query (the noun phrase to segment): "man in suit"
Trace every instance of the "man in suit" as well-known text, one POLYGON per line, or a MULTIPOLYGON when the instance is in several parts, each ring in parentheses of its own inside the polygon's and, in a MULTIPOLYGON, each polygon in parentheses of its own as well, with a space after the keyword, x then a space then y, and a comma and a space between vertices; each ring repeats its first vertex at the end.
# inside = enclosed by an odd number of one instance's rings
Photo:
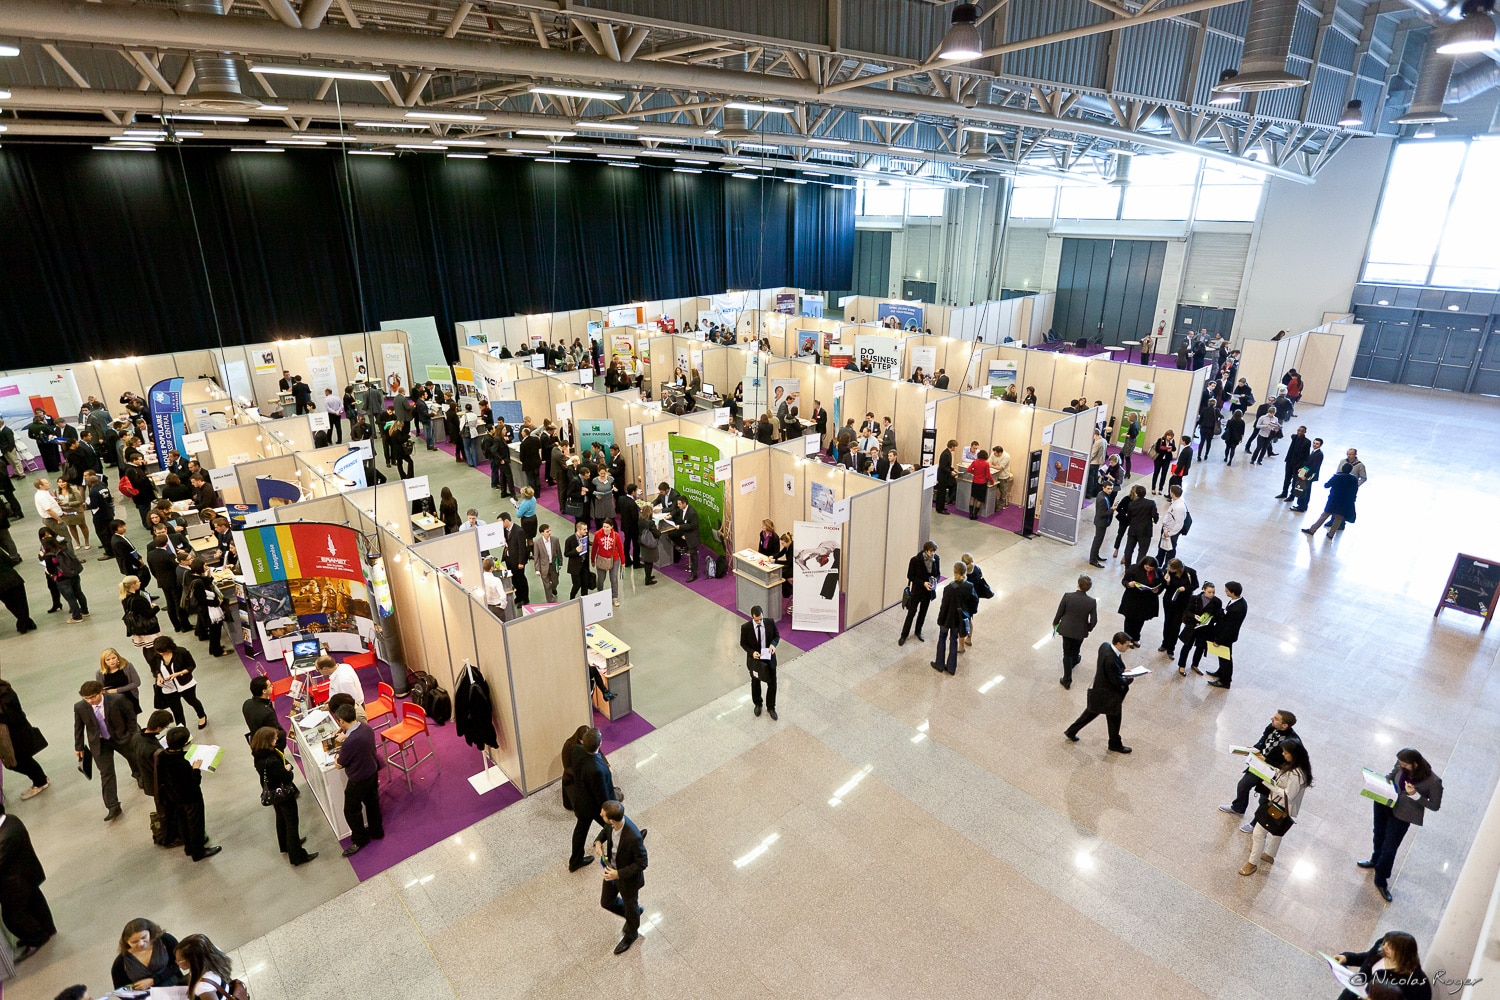
POLYGON ((934 383, 934 388, 947 390, 949 387, 950 381, 945 369, 940 368, 934 383))
POLYGON ((948 506, 953 500, 958 482, 954 466, 955 452, 959 442, 955 439, 949 439, 942 453, 938 456, 936 481, 934 495, 936 513, 948 514, 948 506))
POLYGON ((541 582, 546 603, 551 603, 555 601, 562 555, 561 544, 554 538, 549 524, 542 524, 539 528, 533 547, 537 574, 541 582))
POLYGON ((1085 711, 1069 726, 1064 735, 1072 742, 1078 742, 1077 732, 1102 714, 1106 719, 1109 737, 1108 749, 1112 752, 1128 754, 1133 751, 1120 740, 1120 725, 1123 702, 1132 679, 1124 676, 1123 652, 1131 647, 1132 641, 1129 635, 1123 632, 1116 632, 1111 643, 1102 643, 1099 649, 1095 678, 1089 690, 1085 711))
POLYGON ((1210 454, 1213 441, 1218 434, 1222 418, 1222 413, 1217 398, 1207 398, 1200 407, 1198 415, 1197 427, 1199 438, 1202 443, 1202 457, 1206 459, 1210 454))
POLYGON ((689 564, 689 575, 686 582, 692 582, 697 579, 698 561, 698 550, 701 540, 698 514, 685 497, 679 494, 676 498, 677 513, 673 516, 677 527, 672 530, 680 547, 686 550, 689 564))
POLYGON ((126 753, 124 748, 132 743, 138 730, 134 707, 126 695, 106 693, 98 680, 83 682, 79 692, 82 699, 74 705, 75 754, 81 762, 86 751, 90 756, 99 775, 103 801, 107 808, 106 823, 115 820, 122 812, 117 790, 114 756, 118 750, 125 759, 134 778, 138 769, 136 761, 126 753))
POLYGON ((541 469, 543 462, 543 455, 540 432, 529 432, 523 427, 522 436, 519 446, 519 457, 527 483, 538 496, 541 491, 541 469))
POLYGON ((624 564, 627 568, 638 568, 642 567, 639 538, 641 510, 636 497, 638 489, 636 484, 632 483, 624 487, 617 504, 617 514, 619 521, 619 530, 622 537, 622 548, 624 564))
POLYGON ((1053 622, 1054 630, 1062 639, 1063 675, 1059 683, 1066 689, 1070 689, 1072 672, 1081 660, 1081 646, 1097 623, 1097 602, 1088 593, 1092 586, 1092 579, 1086 575, 1078 577, 1076 590, 1063 596, 1055 613, 1053 622))
POLYGON ((342 736, 335 766, 345 772, 347 779, 344 800, 344 816, 351 830, 352 842, 342 853, 344 857, 352 856, 371 841, 384 838, 383 821, 379 800, 377 751, 373 732, 368 724, 359 721, 353 705, 344 704, 335 709, 335 719, 342 736))
POLYGON ((924 544, 923 549, 909 560, 907 575, 908 587, 910 595, 907 604, 907 611, 898 644, 902 646, 914 629, 916 637, 919 641, 925 641, 922 631, 929 605, 936 595, 935 586, 941 575, 935 543, 929 540, 924 544))
POLYGON ((1094 529, 1094 536, 1089 557, 1089 564, 1096 568, 1104 568, 1105 564, 1101 558, 1101 548, 1107 535, 1109 527, 1114 518, 1115 485, 1112 478, 1102 476, 1099 486, 1099 493, 1095 496, 1092 506, 1092 522, 1094 529))
POLYGON ((500 516, 505 542, 505 553, 504 560, 512 575, 517 609, 529 603, 529 586, 526 576, 525 569, 530 547, 521 526, 513 521, 509 513, 502 512, 500 516))
POLYGON ((740 637, 741 648, 746 652, 746 663, 750 676, 751 694, 755 715, 760 717, 762 710, 762 681, 765 682, 765 706, 772 720, 780 719, 776 711, 777 667, 776 649, 780 641, 779 631, 775 623, 764 619, 761 607, 757 605, 751 608, 751 620, 742 625, 740 637))
POLYGON ((290 391, 293 397, 295 405, 295 414, 300 415, 313 411, 311 387, 299 375, 292 378, 290 391))
POLYGON ((247 742, 260 728, 269 727, 278 730, 277 748, 284 751, 286 744, 286 734, 269 694, 271 683, 266 676, 254 676, 249 683, 250 697, 242 705, 242 714, 247 728, 246 735, 247 742))
POLYGON ((170 621, 174 629, 179 632, 188 632, 191 628, 186 615, 180 608, 181 589, 178 585, 176 568, 177 562, 175 555, 168 546, 168 538, 164 532, 154 536, 147 552, 147 563, 152 576, 163 593, 170 621))
POLYGON ((115 559, 119 570, 122 576, 135 575, 142 579, 143 584, 149 580, 148 568, 140 558, 134 546, 125 536, 126 523, 122 520, 116 519, 110 523, 111 531, 108 543, 108 550, 115 559))
POLYGON ((595 727, 585 731, 578 744, 569 748, 572 757, 569 768, 573 776, 571 791, 571 804, 576 818, 569 861, 569 872, 588 866, 592 863, 585 852, 585 840, 593 823, 598 822, 604 826, 600 811, 606 802, 616 800, 616 794, 612 773, 607 761, 600 752, 601 734, 595 727))
POLYGON ((1154 525, 1158 520, 1159 514, 1155 502, 1146 496, 1146 488, 1140 484, 1131 488, 1131 498, 1126 508, 1126 520, 1127 534, 1125 548, 1124 565, 1132 565, 1137 548, 1143 558, 1148 553, 1154 525))
POLYGON ((0 803, 0 914, 6 928, 17 938, 18 948, 13 960, 18 964, 35 954, 57 931, 48 903, 40 888, 46 877, 25 825, 18 818, 5 815, 4 806, 0 803))
POLYGON ((827 431, 827 421, 828 417, 826 409, 822 407, 820 400, 814 400, 814 408, 811 414, 811 418, 814 424, 814 429, 821 443, 827 431))
POLYGON ((1299 426, 1294 434, 1288 441, 1284 461, 1285 472, 1282 488, 1275 498, 1281 500, 1289 499, 1290 489, 1297 476, 1298 471, 1302 468, 1311 452, 1311 441, 1307 438, 1305 426, 1299 426))
POLYGON ((890 481, 901 477, 905 473, 898 461, 897 454, 894 449, 888 449, 878 460, 875 467, 875 478, 885 481, 890 481))
POLYGON ((599 812, 607 826, 595 841, 595 855, 604 862, 601 907, 625 919, 623 935, 613 952, 618 955, 628 950, 638 936, 642 908, 638 902, 639 891, 644 885, 644 871, 649 862, 643 840, 647 832, 640 829, 625 815, 622 804, 612 800, 605 803, 599 812))
MULTIPOLYGON (((1291 711, 1280 710, 1275 713, 1258 741, 1252 747, 1261 761, 1280 758, 1273 755, 1279 743, 1289 739, 1301 739, 1294 729, 1296 717, 1291 711)), ((1235 797, 1232 802, 1218 807, 1220 811, 1236 815, 1244 815, 1248 808, 1250 793, 1258 789, 1260 798, 1265 799, 1266 789, 1260 779, 1246 768, 1238 783, 1235 797)), ((1253 817, 1245 826, 1253 825, 1253 817)))
POLYGON ((1242 585, 1236 581, 1227 581, 1224 586, 1228 600, 1225 604, 1223 615, 1219 622, 1212 641, 1225 647, 1230 656, 1219 658, 1219 670, 1207 674, 1210 686, 1227 689, 1231 687, 1233 670, 1232 647, 1237 640, 1248 609, 1242 594, 1242 585))
POLYGON ((1302 490, 1299 498, 1294 490, 1288 490, 1287 500, 1293 503, 1292 509, 1299 512, 1306 512, 1310 500, 1312 484, 1319 480, 1324 456, 1322 450, 1323 440, 1319 438, 1313 440, 1311 449, 1301 465, 1309 470, 1306 482, 1306 489, 1302 490))

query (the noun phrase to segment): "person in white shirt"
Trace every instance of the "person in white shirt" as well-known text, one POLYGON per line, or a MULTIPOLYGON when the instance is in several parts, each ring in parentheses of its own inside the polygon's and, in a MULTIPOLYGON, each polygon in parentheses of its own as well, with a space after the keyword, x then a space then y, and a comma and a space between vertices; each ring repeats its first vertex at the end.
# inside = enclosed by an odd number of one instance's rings
POLYGON ((478 526, 483 526, 489 523, 479 517, 477 510, 472 508, 467 510, 465 522, 458 529, 460 532, 465 531, 477 530, 478 526))
POLYGON ((491 612, 501 621, 507 620, 508 597, 501 579, 495 574, 496 562, 493 557, 486 557, 482 565, 482 581, 484 589, 484 601, 491 612))
POLYGON ((60 532, 63 530, 63 510, 55 497, 50 491, 50 481, 44 478, 40 478, 34 481, 35 490, 34 499, 35 507, 39 517, 52 528, 60 532))
POLYGON ((341 397, 334 393, 332 389, 325 389, 325 395, 322 402, 323 408, 328 415, 330 426, 330 432, 336 435, 338 443, 342 444, 343 440, 341 419, 345 413, 341 397))
POLYGON ((1009 505, 1009 498, 1013 477, 1010 457, 998 443, 991 448, 989 460, 998 491, 996 508, 997 512, 1005 510, 1009 505))
POLYGON ((1186 521, 1188 511, 1181 486, 1171 486, 1168 491, 1171 498, 1166 511, 1162 518, 1157 556, 1158 565, 1164 565, 1175 556, 1176 540, 1186 521))
POLYGON ((332 656, 325 654, 318 658, 316 665, 322 676, 329 680, 329 697, 344 692, 352 697, 357 708, 364 704, 364 694, 362 685, 354 668, 345 663, 338 663, 332 656))

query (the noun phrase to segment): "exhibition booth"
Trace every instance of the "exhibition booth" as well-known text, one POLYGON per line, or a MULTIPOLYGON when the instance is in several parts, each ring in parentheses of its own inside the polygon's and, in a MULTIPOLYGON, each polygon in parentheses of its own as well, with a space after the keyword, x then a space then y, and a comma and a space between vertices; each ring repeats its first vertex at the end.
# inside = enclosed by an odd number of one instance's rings
POLYGON ((1332 321, 1308 331, 1276 340, 1243 339, 1239 345, 1240 357, 1238 377, 1246 379, 1258 401, 1272 398, 1281 388, 1283 375, 1291 368, 1297 369, 1303 380, 1302 403, 1324 405, 1328 392, 1346 390, 1363 331, 1362 325, 1332 321))
POLYGON ((993 343, 1016 342, 1023 345, 1036 345, 1044 342, 1046 332, 1052 321, 1055 293, 1045 292, 1001 300, 976 303, 966 306, 945 306, 912 301, 861 296, 849 296, 840 300, 846 322, 853 325, 874 325, 911 332, 993 343))

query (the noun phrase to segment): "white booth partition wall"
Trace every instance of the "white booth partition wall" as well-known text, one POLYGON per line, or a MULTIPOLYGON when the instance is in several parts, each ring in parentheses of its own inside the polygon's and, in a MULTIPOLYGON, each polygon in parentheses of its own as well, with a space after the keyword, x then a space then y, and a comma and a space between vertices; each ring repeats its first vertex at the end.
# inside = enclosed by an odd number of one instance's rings
POLYGON ((328 447, 304 452, 297 452, 293 456, 297 463, 299 480, 314 497, 341 495, 345 488, 333 473, 334 463, 348 453, 350 448, 344 445, 333 445, 328 447))
POLYGON ((589 698, 582 604, 572 600, 504 624, 503 631, 513 709, 519 725, 519 754, 521 761, 519 776, 508 773, 524 793, 529 794, 562 777, 561 747, 564 740, 581 725, 590 725, 593 717, 589 698))
MULTIPOLYGON (((820 401, 829 415, 828 434, 834 430, 832 416, 833 410, 834 384, 845 379, 858 377, 858 373, 848 369, 839 369, 798 359, 772 361, 767 370, 767 377, 772 380, 798 379, 798 400, 799 416, 810 420, 815 403, 820 401)), ((746 417, 751 420, 759 415, 746 412, 746 417)))
POLYGON ((301 486, 300 467, 296 457, 290 453, 234 465, 239 495, 237 502, 265 507, 261 503, 257 480, 265 477, 301 486))
MULTIPOLYGON (((1116 431, 1112 444, 1118 443, 1118 431, 1132 384, 1149 383, 1152 387, 1151 403, 1138 446, 1141 450, 1148 450, 1156 439, 1171 429, 1178 437, 1196 430, 1198 410, 1207 370, 1192 372, 1138 365, 1104 362, 1118 365, 1120 370, 1115 396, 1105 399, 1111 416, 1116 417, 1116 431)), ((1090 405, 1098 397, 1090 396, 1090 405)))
POLYGON ((261 425, 263 434, 287 455, 298 451, 311 451, 314 447, 314 432, 308 415, 303 415, 263 421, 261 425))
POLYGON ((304 521, 351 525, 353 515, 351 506, 343 496, 328 495, 277 508, 274 513, 275 521, 279 523, 294 523, 304 521))
POLYGON ((261 425, 254 423, 250 423, 205 433, 206 452, 198 452, 199 464, 208 469, 225 468, 241 462, 256 460, 266 455, 266 445, 261 425))
POLYGON ((1240 343, 1240 360, 1237 377, 1246 380, 1258 403, 1266 399, 1266 392, 1272 383, 1277 353, 1278 343, 1267 340, 1246 339, 1240 343))
MULTIPOLYGON (((990 451, 998 444, 1011 456, 1013 476, 1022 483, 1027 455, 1040 443, 1042 428, 1065 415, 1060 413, 996 399, 976 392, 959 396, 957 426, 954 434, 938 442, 939 449, 950 439, 958 440, 959 447, 955 462, 962 472, 964 451, 976 441, 978 449, 990 451)), ((1019 496, 1013 486, 1013 501, 1019 496)))
POLYGON ((445 575, 467 588, 472 588, 481 584, 482 559, 477 531, 462 531, 436 537, 412 546, 412 550, 445 575))
MULTIPOLYGON (((1343 386, 1335 385, 1335 378, 1344 348, 1349 339, 1332 329, 1340 324, 1329 324, 1329 330, 1318 329, 1305 334, 1301 354, 1295 364, 1303 380, 1302 402, 1312 405, 1325 405, 1329 390, 1347 388, 1348 368, 1343 371, 1343 386)), ((1353 341, 1356 350, 1358 343, 1357 336, 1353 341)), ((1354 350, 1349 355, 1352 362, 1354 350)))
POLYGON ((775 524, 778 534, 791 531, 791 522, 777 521, 773 508, 773 495, 782 488, 778 482, 773 482, 772 474, 774 457, 780 449, 758 448, 734 457, 732 478, 726 486, 726 505, 732 508, 733 547, 735 551, 757 548, 762 522, 770 518, 775 524))
POLYGON ((484 614, 472 614, 472 628, 475 645, 480 652, 476 663, 488 685, 496 724, 498 749, 491 751, 491 758, 512 781, 524 792, 521 761, 520 728, 511 687, 511 676, 505 638, 505 626, 487 610, 484 614))
POLYGON ((407 546, 382 526, 377 532, 386 572, 396 626, 395 632, 399 637, 400 661, 409 672, 430 670, 424 633, 424 628, 441 629, 442 621, 426 622, 421 617, 416 584, 413 578, 413 558, 407 546))
POLYGON ((382 528, 393 534, 406 546, 410 546, 414 539, 410 513, 410 503, 406 498, 405 480, 393 480, 380 485, 346 493, 346 498, 382 528))
MULTIPOLYGON (((872 522, 869 516, 875 503, 874 493, 860 493, 851 504, 851 527, 855 530, 851 545, 855 550, 852 557, 863 560, 866 547, 884 542, 882 581, 883 585, 882 595, 875 613, 899 604, 906 584, 906 570, 910 558, 917 553, 924 542, 923 523, 925 492, 920 474, 910 474, 886 485, 881 492, 885 494, 886 512, 883 536, 880 530, 880 522, 872 522)), ((939 449, 945 443, 945 439, 939 442, 939 449)), ((851 623, 855 620, 851 612, 851 623)))
POLYGON ((1108 416, 1119 418, 1120 411, 1116 406, 1116 400, 1121 390, 1124 365, 1101 358, 1093 358, 1086 362, 1082 393, 1088 399, 1091 406, 1097 401, 1102 401, 1109 407, 1108 416))

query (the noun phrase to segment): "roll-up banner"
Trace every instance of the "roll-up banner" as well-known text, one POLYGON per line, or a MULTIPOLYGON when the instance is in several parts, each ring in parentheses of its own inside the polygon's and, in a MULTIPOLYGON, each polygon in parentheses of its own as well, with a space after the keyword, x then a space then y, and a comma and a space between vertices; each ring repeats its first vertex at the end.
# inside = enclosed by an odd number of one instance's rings
POLYGON ((1118 442, 1123 444, 1130 422, 1130 416, 1136 416, 1143 436, 1146 427, 1154 396, 1154 383, 1132 379, 1127 381, 1127 388, 1123 410, 1118 427, 1118 442))
POLYGON ((855 335, 855 352, 859 365, 869 360, 875 375, 887 375, 894 370, 899 370, 900 352, 897 339, 892 337, 871 335, 855 335))
POLYGON ((910 331, 918 331, 923 329, 924 307, 920 304, 899 302, 901 303, 877 303, 877 319, 880 325, 895 329, 910 331))
POLYGON ((358 449, 352 449, 347 453, 334 461, 333 468, 334 474, 352 483, 352 488, 363 488, 367 485, 362 452, 358 449))
POLYGON ((672 462, 674 488, 686 498, 698 515, 701 542, 721 557, 725 554, 719 535, 724 513, 724 484, 715 478, 714 469, 720 458, 720 449, 713 444, 670 432, 668 439, 672 462))
POLYGON ((176 450, 181 454, 185 454, 183 439, 185 431, 185 421, 182 402, 183 379, 179 376, 158 381, 148 393, 148 407, 153 439, 160 469, 166 469, 168 462, 168 450, 176 450))
POLYGON ((611 355, 620 359, 624 369, 632 375, 637 372, 636 361, 636 331, 633 327, 620 330, 612 330, 610 334, 609 347, 611 355))
POLYGON ((990 388, 990 397, 995 398, 1002 396, 1006 390, 1017 385, 1017 362, 1012 360, 993 360, 988 363, 988 384, 990 388))
POLYGON ((331 356, 322 355, 309 357, 307 363, 310 387, 316 400, 322 400, 325 390, 331 390, 335 393, 340 392, 331 356))
POLYGON ((396 391, 398 387, 404 392, 410 383, 407 368, 406 349, 401 343, 386 343, 381 345, 382 372, 386 391, 396 391))
POLYGON ((921 369, 925 376, 930 377, 935 376, 937 354, 935 346, 916 346, 910 350, 911 371, 913 375, 917 369, 921 369))
POLYGON ((1062 448, 1050 442, 1047 446, 1041 489, 1042 494, 1039 506, 1038 533, 1071 544, 1077 541, 1078 524, 1087 469, 1087 454, 1062 448))
POLYGON ((842 529, 840 524, 797 521, 793 526, 793 629, 805 631, 838 632, 840 627, 840 561, 842 529))

